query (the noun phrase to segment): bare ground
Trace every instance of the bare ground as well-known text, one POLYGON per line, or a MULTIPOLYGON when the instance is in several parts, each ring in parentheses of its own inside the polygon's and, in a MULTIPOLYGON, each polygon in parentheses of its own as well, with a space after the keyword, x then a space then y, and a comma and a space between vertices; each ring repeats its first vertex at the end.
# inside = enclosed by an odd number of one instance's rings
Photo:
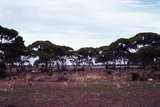
POLYGON ((88 74, 87 76, 82 73, 82 74, 78 75, 79 74, 74 74, 74 78, 71 79, 76 81, 65 81, 61 82, 49 81, 34 81, 18 80, 11 81, 1 80, 0 83, 0 107, 160 107, 160 82, 156 81, 131 82, 127 81, 123 81, 119 80, 111 81, 108 80, 109 76, 107 78, 103 77, 105 75, 95 73, 95 75, 88 74), (77 78, 75 80, 75 75, 77 75, 77 78))

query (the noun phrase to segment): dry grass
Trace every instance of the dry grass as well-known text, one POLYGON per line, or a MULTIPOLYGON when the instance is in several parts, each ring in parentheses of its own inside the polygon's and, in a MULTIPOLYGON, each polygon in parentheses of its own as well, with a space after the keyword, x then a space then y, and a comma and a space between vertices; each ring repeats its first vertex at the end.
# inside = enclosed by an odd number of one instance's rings
MULTIPOLYGON (((14 90, 2 91, 0 91, 0 103, 2 107, 6 105, 15 105, 18 107, 76 107, 109 107, 159 107, 160 95, 159 88, 160 90, 160 83, 155 81, 154 86, 152 82, 129 82, 130 86, 129 87, 125 86, 118 88, 113 84, 109 84, 106 82, 105 84, 93 83, 85 83, 87 84, 85 87, 83 83, 75 82, 44 82, 46 81, 40 82, 34 81, 34 84, 31 86, 26 86, 24 85, 24 81, 16 81, 16 84, 14 90)), ((0 88, 7 86, 7 82, 1 81, 0 88)))
POLYGON ((16 107, 76 107, 132 107, 160 107, 160 90, 159 92, 160 86, 160 82, 156 81, 146 81, 138 82, 140 81, 135 82, 127 81, 131 77, 125 73, 113 73, 112 75, 108 75, 104 72, 92 72, 89 71, 85 72, 81 72, 70 74, 63 74, 69 80, 57 82, 56 79, 59 74, 56 73, 50 76, 46 73, 30 74, 18 76, 22 78, 17 78, 9 81, 3 80, 0 81, 0 107, 4 107, 7 105, 16 105, 16 107))

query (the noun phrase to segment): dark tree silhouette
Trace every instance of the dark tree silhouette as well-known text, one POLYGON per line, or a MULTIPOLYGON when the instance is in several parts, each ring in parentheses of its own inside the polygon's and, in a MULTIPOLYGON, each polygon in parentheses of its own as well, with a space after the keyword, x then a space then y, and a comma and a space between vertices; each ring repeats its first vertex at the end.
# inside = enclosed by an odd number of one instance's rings
POLYGON ((66 62, 66 58, 64 57, 67 57, 69 54, 68 55, 69 51, 74 50, 71 48, 66 46, 62 46, 56 45, 52 43, 49 41, 37 41, 35 42, 29 46, 30 51, 31 49, 32 54, 30 54, 34 57, 38 57, 39 58, 37 62, 36 60, 36 62, 45 66, 45 69, 43 70, 48 71, 52 66, 53 65, 57 65, 58 72, 59 71, 60 71, 63 65, 64 68, 64 63, 66 62))
POLYGON ((77 53, 80 54, 78 55, 82 57, 80 57, 83 63, 84 64, 89 66, 87 67, 91 68, 89 69, 92 70, 93 62, 93 58, 94 60, 97 54, 97 50, 95 48, 89 47, 85 47, 87 48, 82 48, 78 50, 77 49, 77 53))
POLYGON ((21 55, 25 54, 24 53, 25 47, 24 42, 22 37, 20 36, 19 35, 17 31, 13 29, 3 28, 5 27, 0 26, 0 46, 1 56, 3 56, 3 59, 0 59, 4 61, 1 61, 9 65, 14 65, 12 64, 19 62, 17 61, 21 60, 21 55))

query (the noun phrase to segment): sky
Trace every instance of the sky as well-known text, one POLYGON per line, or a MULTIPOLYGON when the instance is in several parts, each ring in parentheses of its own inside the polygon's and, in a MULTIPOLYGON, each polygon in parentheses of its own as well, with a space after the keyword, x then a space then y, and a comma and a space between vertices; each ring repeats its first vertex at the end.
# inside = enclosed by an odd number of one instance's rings
POLYGON ((82 47, 97 47, 107 45, 119 38, 128 38, 140 32, 151 32, 160 33, 160 0, 0 0, 0 25, 10 28, 16 29, 19 33, 19 35, 23 36, 26 45, 30 44, 37 40, 48 40, 58 45, 65 45, 75 48, 73 49, 78 49, 82 47))

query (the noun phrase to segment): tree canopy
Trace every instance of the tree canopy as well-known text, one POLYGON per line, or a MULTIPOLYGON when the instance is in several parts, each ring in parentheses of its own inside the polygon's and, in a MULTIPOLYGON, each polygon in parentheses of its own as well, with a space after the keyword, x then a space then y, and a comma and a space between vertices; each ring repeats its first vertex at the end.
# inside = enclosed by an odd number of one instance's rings
POLYGON ((24 40, 23 39, 16 30, 12 29, 5 28, 1 26, 0 27, 0 49, 5 62, 8 63, 12 63, 13 65, 13 63, 18 61, 19 59, 20 61, 21 55, 23 55, 26 48, 24 44, 24 40))
POLYGON ((36 57, 38 58, 36 62, 38 64, 44 64, 47 70, 51 65, 57 65, 57 69, 61 65, 67 64, 66 63, 68 58, 73 65, 80 65, 84 64, 89 65, 93 64, 94 59, 96 63, 100 62, 104 64, 107 64, 112 61, 115 65, 117 60, 120 60, 127 63, 128 64, 132 63, 141 64, 144 66, 149 65, 155 65, 159 67, 160 63, 160 35, 156 33, 148 32, 139 33, 134 36, 130 38, 122 38, 118 39, 107 46, 97 47, 99 48, 88 47, 84 47, 77 50, 75 50, 70 47, 57 45, 49 41, 37 41, 33 43, 28 46, 25 46, 23 38, 16 30, 12 29, 10 29, 0 26, 0 57, 1 61, 3 61, 8 64, 12 64, 17 63, 22 61, 22 56, 36 57))

